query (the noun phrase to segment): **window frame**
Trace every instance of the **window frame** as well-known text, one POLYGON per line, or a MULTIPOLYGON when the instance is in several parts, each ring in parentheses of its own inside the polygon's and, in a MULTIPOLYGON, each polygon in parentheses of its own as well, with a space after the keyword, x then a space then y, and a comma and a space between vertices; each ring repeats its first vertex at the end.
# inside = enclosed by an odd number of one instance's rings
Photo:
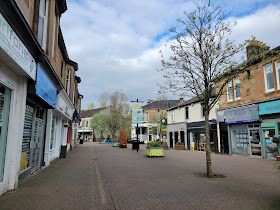
POLYGON ((39 7, 39 13, 38 26, 38 30, 37 39, 38 41, 43 50, 46 50, 47 33, 48 17, 48 12, 49 0, 44 0, 45 3, 45 14, 41 14, 40 12, 40 8, 41 4, 43 1, 43 0, 40 0, 39 7), (41 44, 39 40, 38 40, 39 34, 40 30, 39 32, 40 25, 39 27, 39 21, 41 17, 43 21, 42 38, 42 42, 41 44))
POLYGON ((233 89, 232 80, 230 80, 227 84, 227 102, 232 102, 233 100, 233 89), (231 88, 231 99, 229 99, 230 94, 229 93, 229 88, 231 88))
POLYGON ((189 118, 189 106, 186 106, 185 109, 185 119, 188 120, 189 118))
POLYGON ((171 114, 172 116, 172 122, 175 122, 175 110, 172 110, 171 114))
POLYGON ((276 80, 277 84, 277 88, 279 91, 280 87, 280 75, 278 71, 279 70, 280 72, 280 59, 276 59, 278 60, 275 60, 274 64, 275 62, 275 66, 276 76, 277 78, 276 80), (278 70, 277 67, 277 62, 278 64, 278 70))
POLYGON ((275 91, 274 77, 273 72, 273 67, 272 63, 269 63, 263 66, 264 77, 265 87, 265 93, 269 93, 275 91), (266 68, 264 67, 269 66, 267 65, 271 66, 271 71, 273 78, 273 87, 274 88, 268 89, 267 85, 268 87, 267 81, 267 77, 266 68))
POLYGON ((67 69, 66 84, 66 92, 69 96, 70 94, 70 89, 71 75, 71 69, 69 68, 67 69))
POLYGON ((240 84, 240 81, 238 77, 235 77, 233 80, 234 98, 236 100, 241 100, 240 86, 239 89, 239 97, 236 96, 236 91, 237 93, 236 89, 239 87, 236 87, 236 83, 237 85, 236 80, 237 79, 238 80, 238 84, 240 84))

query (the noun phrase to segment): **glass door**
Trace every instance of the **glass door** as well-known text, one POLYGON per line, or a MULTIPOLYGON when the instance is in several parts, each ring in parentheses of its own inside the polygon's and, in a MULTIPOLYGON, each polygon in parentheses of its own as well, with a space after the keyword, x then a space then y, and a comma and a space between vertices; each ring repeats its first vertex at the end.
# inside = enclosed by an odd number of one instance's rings
POLYGON ((275 129, 273 129, 265 128, 267 129, 263 129, 263 134, 265 141, 265 147, 267 158, 275 158, 275 157, 277 154, 277 146, 272 140, 275 135, 275 129))
POLYGON ((249 135, 250 145, 251 155, 256 156, 262 156, 262 154, 261 147, 262 149, 260 134, 260 129, 258 128, 249 128, 249 135))

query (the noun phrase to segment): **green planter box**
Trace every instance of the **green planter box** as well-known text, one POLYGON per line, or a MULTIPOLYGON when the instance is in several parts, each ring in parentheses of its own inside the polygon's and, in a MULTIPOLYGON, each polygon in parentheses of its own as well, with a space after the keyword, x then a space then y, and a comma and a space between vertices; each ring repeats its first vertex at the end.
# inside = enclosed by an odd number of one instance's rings
POLYGON ((152 157, 163 157, 163 148, 161 147, 146 147, 146 152, 147 156, 152 157))

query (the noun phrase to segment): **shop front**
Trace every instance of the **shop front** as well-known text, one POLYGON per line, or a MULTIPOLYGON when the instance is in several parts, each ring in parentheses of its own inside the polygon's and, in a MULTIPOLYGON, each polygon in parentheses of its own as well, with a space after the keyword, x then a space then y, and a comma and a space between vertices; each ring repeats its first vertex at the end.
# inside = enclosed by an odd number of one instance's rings
POLYGON ((262 118, 261 128, 262 132, 262 140, 264 147, 264 158, 268 158, 275 159, 278 154, 279 156, 279 150, 280 152, 279 144, 277 147, 277 144, 273 142, 273 137, 279 137, 280 135, 279 130, 280 132, 280 100, 275 100, 277 101, 272 101, 259 104, 259 114, 262 118))
POLYGON ((0 195, 6 191, 16 189, 18 182, 18 173, 20 157, 19 151, 21 147, 23 130, 25 105, 26 105, 27 89, 28 80, 35 81, 36 75, 36 65, 35 60, 25 45, 19 37, 13 27, 9 24, 1 13, 0 14, 0 62, 0 195))
POLYGON ((225 121, 228 126, 229 148, 229 154, 233 154, 247 156, 251 156, 262 157, 263 153, 263 145, 261 141, 260 120, 258 112, 258 105, 247 105, 231 109, 225 110, 225 121))
MULTIPOLYGON (((56 120, 48 115, 48 109, 52 109, 56 107, 56 99, 57 91, 53 84, 44 71, 42 66, 38 64, 37 67, 37 73, 36 82, 28 87, 28 92, 25 112, 23 133, 21 155, 19 181, 21 181, 28 177, 40 168, 44 163, 44 155, 43 149, 49 145, 51 141, 47 139, 47 132, 46 127, 48 130, 48 125, 53 123, 56 120)), ((55 126, 53 130, 55 132, 55 126)))
POLYGON ((188 149, 189 145, 187 143, 187 129, 186 125, 187 123, 183 122, 185 123, 178 123, 168 124, 167 127, 167 138, 168 146, 174 149, 177 142, 180 142, 184 143, 185 147, 185 149, 188 149))
MULTIPOLYGON (((187 123, 187 139, 188 149, 202 151, 206 151, 206 141, 205 126, 205 122, 203 121, 199 122, 197 122, 187 123)), ((218 153, 218 148, 217 129, 217 124, 216 120, 210 120, 209 122, 210 136, 210 149, 216 153, 218 153)))

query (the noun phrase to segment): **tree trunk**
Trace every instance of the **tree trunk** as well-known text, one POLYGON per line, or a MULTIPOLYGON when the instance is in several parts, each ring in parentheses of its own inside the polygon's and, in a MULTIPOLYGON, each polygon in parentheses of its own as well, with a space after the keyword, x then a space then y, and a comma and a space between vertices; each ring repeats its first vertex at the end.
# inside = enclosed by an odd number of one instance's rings
POLYGON ((209 108, 205 108, 205 124, 206 140, 206 161, 207 173, 207 177, 211 177, 213 176, 212 169, 211 157, 210 142, 210 137, 209 120, 209 108))

